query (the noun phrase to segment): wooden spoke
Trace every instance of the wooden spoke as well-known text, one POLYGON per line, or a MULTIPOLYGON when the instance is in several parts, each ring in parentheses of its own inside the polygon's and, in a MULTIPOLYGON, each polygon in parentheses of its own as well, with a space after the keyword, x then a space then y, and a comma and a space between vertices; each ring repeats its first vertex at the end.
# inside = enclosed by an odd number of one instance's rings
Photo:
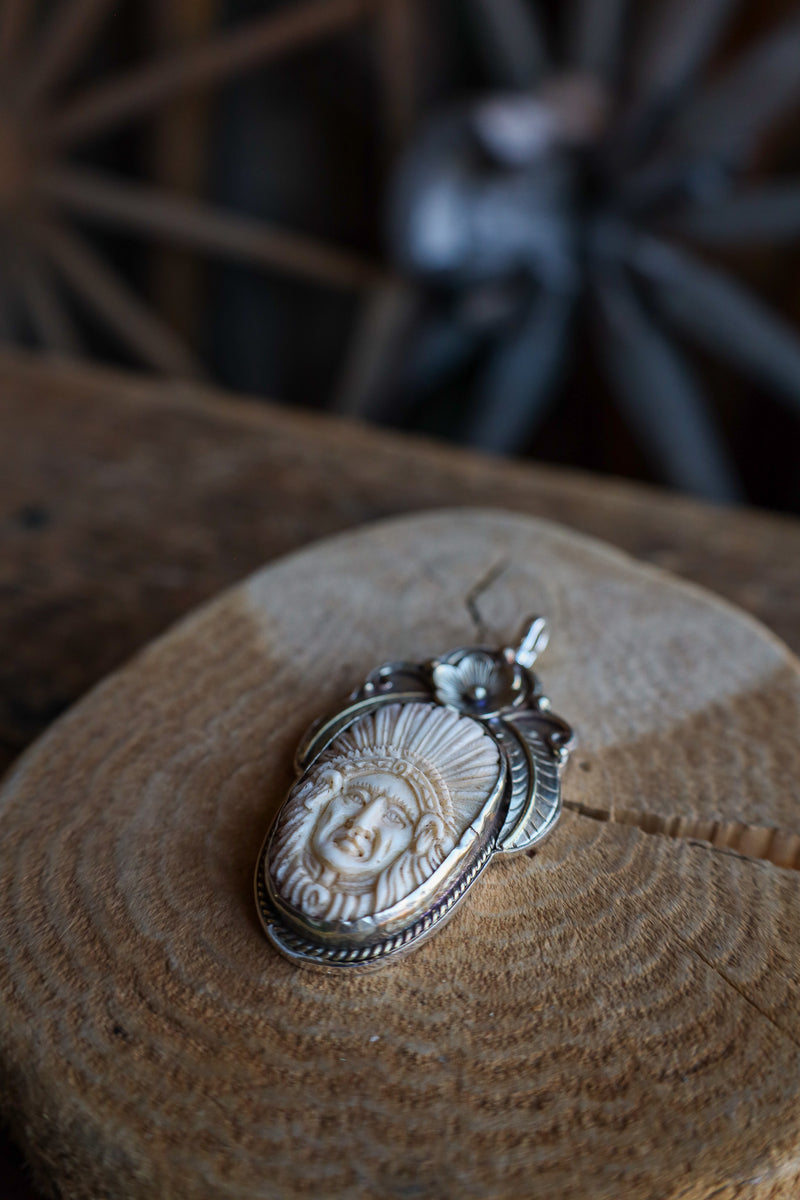
POLYGON ((673 140, 677 151, 692 154, 711 153, 716 160, 730 166, 744 162, 775 122, 787 116, 800 97, 800 12, 754 43, 726 70, 699 93, 693 103, 685 106, 676 122, 673 140))
POLYGON ((348 289, 374 285, 382 277, 381 268, 355 255, 250 218, 231 216, 206 205, 143 186, 119 182, 105 175, 76 169, 54 169, 42 176, 39 187, 48 199, 57 201, 72 212, 114 228, 138 232, 177 244, 198 249, 212 256, 241 261, 247 264, 279 270, 329 285, 348 289))
POLYGON ((34 331, 45 351, 61 357, 80 357, 81 347, 79 335, 69 315, 63 305, 49 270, 39 253, 28 246, 21 246, 16 272, 19 282, 20 291, 34 331))
POLYGON ((34 6, 34 0, 3 0, 0 4, 0 67, 5 73, 14 62, 17 54, 24 41, 34 6))
POLYGON ((727 193, 702 205, 686 206, 676 217, 668 220, 667 229, 708 244, 730 245, 776 241, 800 237, 800 178, 789 178, 776 183, 767 183, 731 194, 727 193))
POLYGON ((734 0, 705 0, 701 5, 692 0, 670 0, 665 4, 644 7, 632 57, 632 88, 637 104, 658 104, 671 100, 688 85, 710 55, 734 6, 734 0))
POLYGON ((15 341, 16 325, 14 301, 6 279, 1 279, 0 284, 0 344, 6 344, 15 341))
POLYGON ((375 406, 386 393, 388 379, 396 368, 402 341, 408 329, 418 298, 407 286, 389 283, 372 290, 365 299, 346 355, 342 373, 334 398, 333 406, 336 411, 352 416, 376 416, 375 406))
POLYGON ((627 0, 571 0, 567 13, 565 28, 568 40, 567 60, 569 65, 583 71, 590 72, 606 81, 612 78, 617 67, 621 43, 621 33, 626 16, 627 0))
MULTIPOLYGON (((158 120, 153 122, 148 139, 150 147, 148 154, 154 184, 185 196, 198 197, 206 194, 212 171, 213 111, 214 97, 204 90, 167 103, 158 120)), ((199 255, 177 248, 157 246, 151 256, 149 293, 155 308, 174 329, 191 344, 198 344, 201 334, 206 266, 199 255)), ((172 0, 167 4, 158 2, 150 6, 153 44, 162 52, 198 43, 201 39, 210 36, 222 7, 221 0, 172 0)))
POLYGON ((33 53, 28 68, 19 81, 18 96, 22 107, 32 107, 78 64, 110 6, 112 0, 61 0, 33 53))
POLYGON ((102 262, 79 236, 54 222, 48 222, 35 227, 35 237, 75 292, 107 327, 115 333, 121 342, 144 362, 160 371, 179 376, 203 375, 203 370, 190 351, 102 262))
POLYGON ((70 144, 153 110, 168 99, 245 72, 280 54, 285 54, 333 33, 359 20, 377 0, 310 0, 301 6, 293 3, 278 13, 257 19, 230 33, 218 36, 199 46, 177 52, 92 89, 55 117, 43 131, 44 142, 51 145, 70 144))
POLYGON ((470 0, 467 8, 473 24, 478 47, 494 80, 503 88, 524 89, 535 87, 548 63, 548 53, 538 13, 523 0, 470 0))
POLYGON ((377 15, 377 51, 383 95, 384 125, 386 132, 386 155, 389 160, 400 150, 407 140, 413 127, 416 107, 417 81, 415 77, 416 38, 419 13, 416 0, 384 0, 377 15))
POLYGON ((660 464, 664 475, 673 485, 711 500, 733 502, 740 499, 741 489, 734 467, 690 367, 680 351, 636 301, 629 279, 620 272, 599 283, 596 292, 596 337, 611 383, 615 384, 618 401, 646 451, 660 464))

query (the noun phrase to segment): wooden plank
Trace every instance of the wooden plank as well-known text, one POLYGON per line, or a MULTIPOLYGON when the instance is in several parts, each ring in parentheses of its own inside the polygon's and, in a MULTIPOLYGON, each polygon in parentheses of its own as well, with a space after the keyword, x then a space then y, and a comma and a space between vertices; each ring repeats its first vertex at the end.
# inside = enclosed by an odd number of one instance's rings
POLYGON ((524 516, 474 509, 408 517, 344 534, 270 566, 173 630, 85 699, 27 757, 0 796, 0 911, 3 1108, 12 1116, 33 1161, 75 1197, 257 1199, 268 1193, 285 1199, 372 1200, 379 1196, 475 1196, 501 1200, 541 1193, 555 1200, 732 1196, 746 1179, 748 1200, 794 1200, 800 1180, 800 893, 797 871, 774 866, 770 843, 798 844, 800 814, 791 782, 800 776, 800 665, 768 632, 716 598, 568 530, 524 516), (290 781, 293 749, 304 727, 386 657, 416 661, 478 637, 502 643, 530 608, 548 612, 553 637, 537 668, 556 708, 574 722, 579 742, 563 783, 570 810, 534 854, 491 865, 446 929, 384 973, 343 978, 303 974, 266 944, 255 919, 250 880, 261 839, 290 781))
MULTIPOLYGON (((744 607, 800 651, 800 526, 793 520, 752 512, 711 508, 649 488, 544 467, 484 458, 418 439, 379 432, 357 424, 137 377, 75 367, 54 369, 17 354, 0 355, 0 439, 13 450, 0 477, 0 517, 4 530, 0 577, 5 613, 0 628, 2 766, 6 764, 60 712, 112 668, 192 607, 271 559, 319 537, 387 515, 446 505, 481 503, 542 516, 606 539, 648 562, 667 567, 744 607)), ((35 1196, 12 1146, 1 1140, 0 1175, 21 1200, 35 1196)))
POLYGON ((535 465, 485 457, 325 416, 239 400, 211 390, 74 366, 47 367, 16 354, 0 356, 0 440, 14 449, 0 478, 0 501, 6 533, 0 571, 6 606, 0 628, 2 763, 7 764, 54 716, 127 656, 192 607, 276 556, 331 533, 388 515, 450 505, 482 504, 545 517, 612 542, 639 558, 669 568, 740 604, 800 651, 800 526, 793 519, 703 505, 653 489, 535 465))

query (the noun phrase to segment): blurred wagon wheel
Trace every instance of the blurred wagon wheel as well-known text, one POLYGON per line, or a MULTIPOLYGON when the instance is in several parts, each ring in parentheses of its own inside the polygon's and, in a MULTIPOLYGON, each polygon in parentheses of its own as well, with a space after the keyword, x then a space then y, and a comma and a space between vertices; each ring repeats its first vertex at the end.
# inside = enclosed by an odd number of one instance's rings
POLYGON ((80 300, 139 361, 174 375, 200 374, 204 368, 186 339, 131 288, 75 226, 74 221, 262 269, 364 300, 333 398, 340 411, 401 422, 467 365, 471 385, 461 390, 454 423, 463 440, 496 451, 523 450, 537 429, 574 354, 578 313, 624 421, 666 481, 711 497, 732 499, 741 493, 736 470, 681 343, 687 339, 749 373, 800 414, 800 343, 791 328, 706 257, 708 249, 779 242, 800 235, 800 180, 749 181, 748 173, 773 125, 800 101, 800 14, 796 5, 723 67, 708 69, 735 8, 734 0, 572 0, 564 6, 521 0, 285 0, 276 9, 97 83, 67 88, 112 11, 111 0, 55 0, 38 22, 35 0, 0 0, 0 213, 5 269, 0 277, 0 341, 17 338, 21 322, 45 350, 75 356, 85 340, 63 290, 80 300), (391 271, 360 252, 164 189, 79 165, 73 155, 101 135, 309 48, 366 29, 371 37, 386 159, 400 164, 387 173, 391 271), (478 97, 418 118, 419 49, 431 46, 437 24, 449 45, 469 43, 482 65, 478 97))
POLYGON ((488 87, 462 104, 435 114, 418 130, 395 175, 390 200, 390 239, 394 259, 417 284, 423 307, 416 313, 396 290, 384 289, 369 308, 341 404, 350 412, 372 417, 412 410, 453 378, 473 384, 459 413, 463 440, 504 453, 525 447, 539 427, 563 376, 588 348, 622 416, 659 475, 675 485, 718 500, 741 496, 739 475, 682 343, 686 341, 750 376, 786 405, 791 421, 800 418, 800 342, 793 328, 712 261, 717 251, 781 243, 800 236, 800 179, 766 180, 763 150, 775 127, 800 104, 800 8, 787 4, 788 18, 765 23, 752 7, 745 47, 732 51, 724 40, 736 8, 734 0, 574 0, 560 7, 533 0, 462 0, 461 9, 470 16, 488 87))
POLYGON ((146 304, 73 225, 74 220, 193 250, 204 256, 242 262, 346 291, 372 286, 382 269, 353 251, 158 188, 76 164, 71 154, 94 138, 166 108, 177 99, 224 82, 367 22, 393 21, 397 0, 315 0, 286 4, 270 13, 64 96, 61 90, 88 54, 113 6, 109 0, 58 0, 37 24, 34 0, 0 0, 0 230, 5 268, 0 275, 0 341, 16 340, 23 322, 44 351, 73 356, 81 353, 83 340, 71 306, 64 303, 64 291, 79 299, 133 357, 158 370, 181 376, 202 374, 204 368, 193 350, 146 304))

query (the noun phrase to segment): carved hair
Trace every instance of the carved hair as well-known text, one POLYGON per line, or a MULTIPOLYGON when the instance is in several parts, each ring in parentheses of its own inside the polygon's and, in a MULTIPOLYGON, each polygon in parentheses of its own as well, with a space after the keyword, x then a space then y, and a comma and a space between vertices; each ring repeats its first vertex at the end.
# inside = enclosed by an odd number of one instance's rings
POLYGON ((387 909, 421 885, 448 855, 493 788, 500 767, 497 745, 478 723, 453 711, 421 703, 389 704, 356 721, 325 750, 290 793, 270 850, 270 874, 281 897, 293 907, 319 919, 346 921, 387 909), (408 814, 415 825, 413 843, 367 883, 355 884, 324 868, 310 848, 314 828, 329 803, 350 778, 373 772, 392 775, 405 781, 414 794, 418 812, 408 814))

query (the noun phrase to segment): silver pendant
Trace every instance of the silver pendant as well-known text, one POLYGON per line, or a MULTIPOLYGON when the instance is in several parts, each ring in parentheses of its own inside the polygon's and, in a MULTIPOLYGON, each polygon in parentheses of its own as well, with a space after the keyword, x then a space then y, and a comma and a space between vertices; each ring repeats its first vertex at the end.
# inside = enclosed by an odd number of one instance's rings
POLYGON ((554 827, 561 809, 560 776, 572 742, 572 728, 553 712, 531 667, 548 642, 544 618, 528 621, 516 648, 463 647, 424 663, 388 662, 372 672, 340 711, 309 728, 295 755, 297 778, 267 835, 258 858, 255 880, 257 910, 269 941, 295 964, 337 971, 376 968, 410 951, 445 924, 494 855, 528 851, 554 827))

